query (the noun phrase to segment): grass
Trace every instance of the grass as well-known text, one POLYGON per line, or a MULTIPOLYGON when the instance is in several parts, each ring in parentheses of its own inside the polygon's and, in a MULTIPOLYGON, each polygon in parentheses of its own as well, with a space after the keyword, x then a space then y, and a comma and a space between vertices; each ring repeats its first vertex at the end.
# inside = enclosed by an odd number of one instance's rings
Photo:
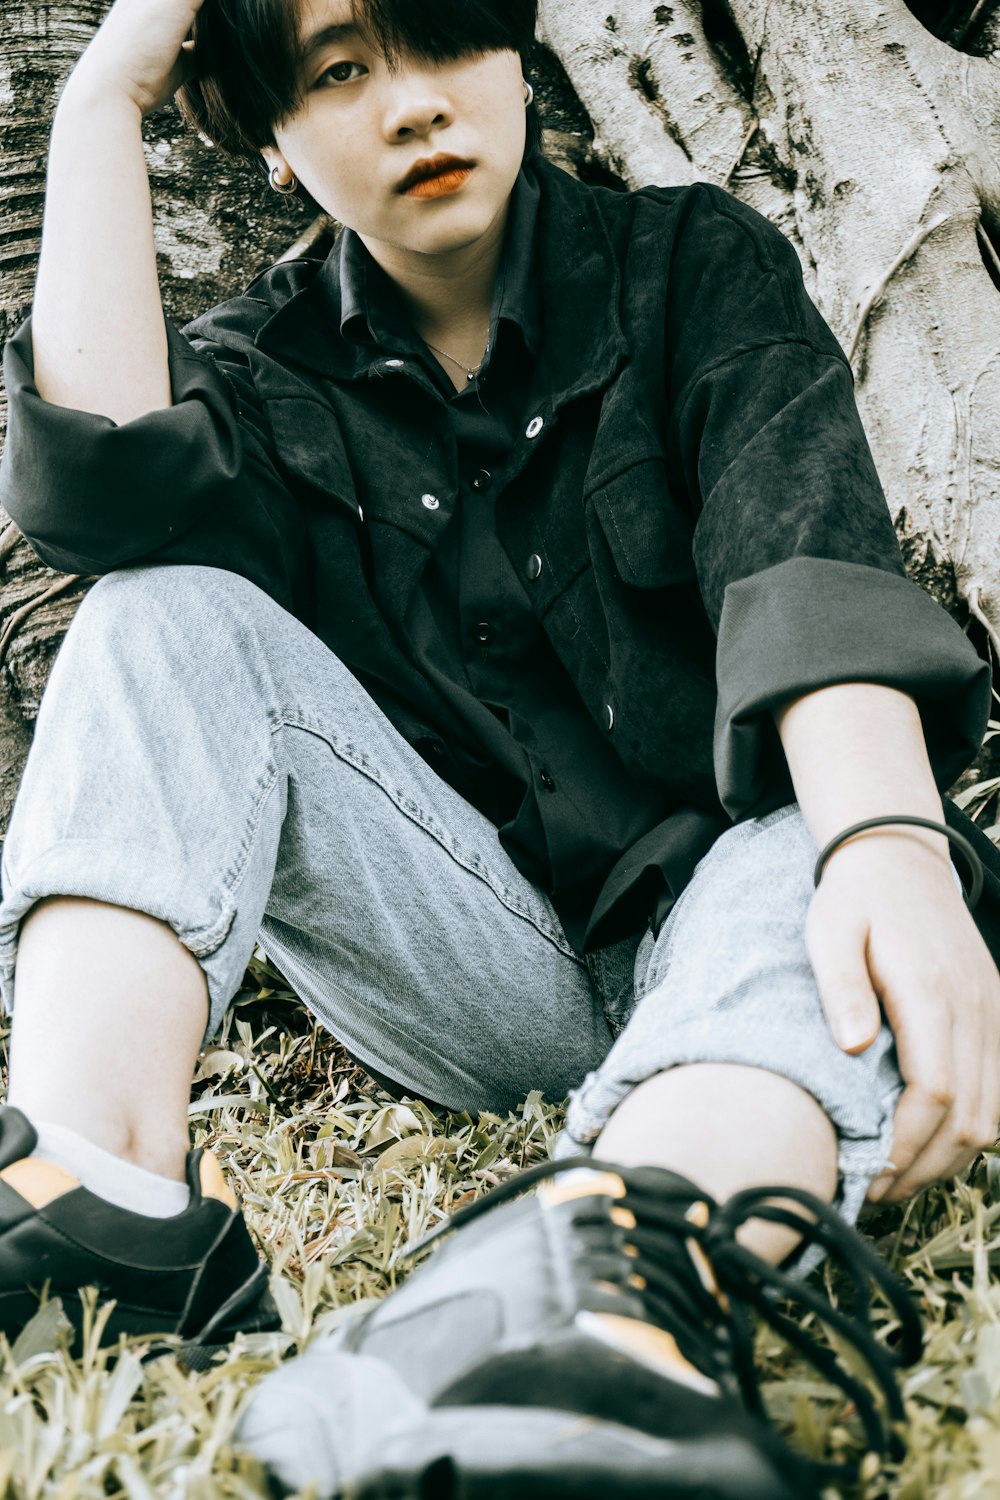
MULTIPOLYGON (((272 1270, 284 1331, 241 1341, 208 1373, 187 1372, 170 1356, 144 1365, 135 1349, 112 1358, 97 1346, 102 1314, 96 1309, 86 1346, 73 1357, 66 1351, 58 1303, 48 1303, 11 1348, 0 1339, 0 1500, 86 1500, 108 1496, 132 1500, 206 1500, 268 1496, 265 1477, 229 1440, 242 1404, 260 1377, 317 1333, 335 1326, 344 1310, 393 1288, 399 1251, 446 1215, 525 1165, 543 1158, 561 1120, 561 1110, 534 1094, 508 1117, 437 1114, 421 1103, 392 1101, 325 1033, 316 1030, 296 997, 258 951, 220 1037, 202 1057, 189 1108, 194 1139, 211 1146, 242 1197, 248 1221, 272 1270)), ((960 1183, 932 1188, 903 1208, 880 1211, 867 1220, 864 1231, 906 1279, 924 1311, 927 1333, 924 1359, 905 1379, 908 1452, 900 1467, 873 1468, 851 1496, 863 1500, 1000 1500, 1000 1286, 990 1272, 1000 1249, 1000 1154, 981 1157, 960 1183)), ((758 1337, 765 1392, 775 1419, 809 1452, 859 1456, 859 1428, 843 1398, 764 1331, 758 1337)), ((968 799, 986 813, 990 804, 972 788, 968 799)), ((838 1296, 837 1278, 826 1273, 830 1295, 838 1296)))

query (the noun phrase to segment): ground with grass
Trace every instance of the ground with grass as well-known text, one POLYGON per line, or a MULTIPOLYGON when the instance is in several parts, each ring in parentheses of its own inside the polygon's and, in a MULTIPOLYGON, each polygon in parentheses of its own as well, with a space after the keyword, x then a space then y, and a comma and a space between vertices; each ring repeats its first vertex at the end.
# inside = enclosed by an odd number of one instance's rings
MULTIPOLYGON (((214 1149, 244 1202, 247 1218, 271 1266, 284 1329, 240 1343, 208 1373, 186 1372, 172 1356, 144 1365, 137 1349, 112 1360, 98 1348, 99 1309, 86 1347, 71 1358, 62 1341, 58 1303, 48 1304, 12 1348, 0 1347, 0 1500, 88 1500, 92 1497, 174 1500, 267 1496, 264 1475, 230 1443, 242 1401, 265 1372, 364 1299, 378 1297, 395 1284, 400 1251, 452 1211, 524 1166, 543 1158, 560 1122, 559 1108, 533 1094, 508 1118, 437 1114, 422 1104, 393 1101, 325 1034, 316 1030, 295 996, 258 952, 220 1037, 202 1058, 190 1108, 194 1139, 214 1149)), ((879 1212, 866 1222, 865 1232, 910 1285, 924 1312, 928 1334, 923 1362, 905 1376, 909 1453, 898 1470, 877 1467, 853 1493, 860 1500, 1000 1500, 1000 1289, 989 1268, 1000 1242, 1000 1156, 987 1156, 959 1184, 930 1190, 904 1208, 879 1212)), ((759 1343, 767 1401, 776 1420, 809 1452, 859 1457, 860 1429, 840 1392, 822 1382, 764 1330, 759 1343)), ((880 1332, 891 1343, 894 1330, 886 1317, 880 1332)), ((841 1294, 836 1279, 826 1274, 831 1297, 841 1294)))

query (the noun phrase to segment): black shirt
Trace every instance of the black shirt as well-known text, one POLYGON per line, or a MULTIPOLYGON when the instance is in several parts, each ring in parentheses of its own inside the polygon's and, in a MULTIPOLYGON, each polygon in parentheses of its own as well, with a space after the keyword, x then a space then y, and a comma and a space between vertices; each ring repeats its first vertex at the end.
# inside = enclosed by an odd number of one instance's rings
MULTIPOLYGON (((514 187, 490 317, 487 352, 476 377, 457 392, 441 361, 414 331, 395 286, 351 229, 340 236, 341 332, 401 364, 394 367, 402 376, 421 368, 446 404, 455 443, 459 481, 457 502, 429 559, 406 616, 406 647, 416 668, 434 680, 460 720, 466 734, 451 745, 456 787, 498 827, 501 842, 522 872, 550 895, 570 941, 580 949, 597 896, 615 862, 672 811, 669 797, 631 777, 613 748, 613 740, 593 721, 530 606, 528 594, 499 540, 494 514, 505 502, 505 460, 528 417, 527 390, 544 329, 536 252, 539 189, 523 171, 514 187)), ((650 916, 655 886, 637 891, 633 925, 638 929, 650 916)), ((425 496, 430 508, 442 504, 436 495, 425 496)))

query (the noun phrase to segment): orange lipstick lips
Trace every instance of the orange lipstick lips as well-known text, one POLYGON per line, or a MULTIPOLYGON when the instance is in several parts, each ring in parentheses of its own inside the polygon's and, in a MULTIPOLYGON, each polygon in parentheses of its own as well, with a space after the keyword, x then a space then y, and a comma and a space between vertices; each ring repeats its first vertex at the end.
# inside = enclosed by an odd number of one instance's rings
POLYGON ((465 167, 444 172, 420 180, 405 190, 406 196, 430 199, 449 194, 460 189, 471 175, 472 168, 465 167))

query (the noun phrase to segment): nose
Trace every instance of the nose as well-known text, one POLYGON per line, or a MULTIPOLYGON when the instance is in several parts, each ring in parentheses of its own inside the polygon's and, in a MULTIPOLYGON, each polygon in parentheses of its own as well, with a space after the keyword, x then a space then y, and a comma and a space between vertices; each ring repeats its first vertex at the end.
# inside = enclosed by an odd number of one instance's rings
POLYGON ((433 129, 440 129, 451 123, 454 117, 454 109, 439 79, 433 70, 403 72, 389 80, 383 127, 386 139, 396 141, 425 136, 433 129))

